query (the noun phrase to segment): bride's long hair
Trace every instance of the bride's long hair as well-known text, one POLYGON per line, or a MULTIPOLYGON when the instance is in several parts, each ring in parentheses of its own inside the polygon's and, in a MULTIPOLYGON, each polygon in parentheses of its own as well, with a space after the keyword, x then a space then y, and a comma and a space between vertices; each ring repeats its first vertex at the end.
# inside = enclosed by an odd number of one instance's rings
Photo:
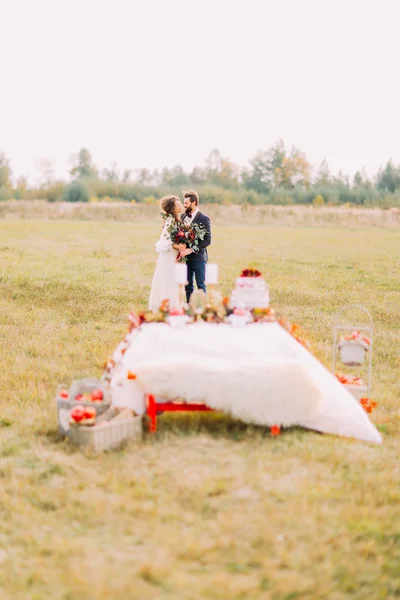
POLYGON ((167 195, 162 198, 160 202, 162 210, 169 216, 172 216, 176 221, 180 220, 179 214, 177 210, 177 205, 180 201, 180 199, 173 195, 167 195))

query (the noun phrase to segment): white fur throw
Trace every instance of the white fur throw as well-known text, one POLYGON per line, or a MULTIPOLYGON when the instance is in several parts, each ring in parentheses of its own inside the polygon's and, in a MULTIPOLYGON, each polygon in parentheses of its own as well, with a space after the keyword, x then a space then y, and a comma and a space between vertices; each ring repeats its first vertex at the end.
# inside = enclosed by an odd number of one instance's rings
POLYGON ((298 424, 305 419, 310 419, 316 415, 322 398, 321 393, 308 371, 298 359, 264 357, 244 358, 233 360, 201 357, 197 355, 176 355, 170 358, 164 357, 147 360, 136 365, 135 372, 139 383, 146 392, 170 400, 181 398, 188 402, 203 402, 212 408, 224 411, 244 421, 268 426, 277 425, 288 426, 298 424))

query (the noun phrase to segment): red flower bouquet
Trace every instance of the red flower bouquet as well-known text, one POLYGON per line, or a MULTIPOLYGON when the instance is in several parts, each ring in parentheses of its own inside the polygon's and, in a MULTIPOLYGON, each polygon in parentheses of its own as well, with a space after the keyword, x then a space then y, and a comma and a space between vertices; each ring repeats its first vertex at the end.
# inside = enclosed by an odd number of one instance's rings
MULTIPOLYGON (((172 243, 177 245, 184 244, 187 248, 191 248, 196 254, 200 249, 199 242, 204 240, 206 233, 205 228, 197 224, 185 225, 180 222, 173 222, 168 229, 172 243)), ((178 254, 177 259, 178 262, 186 262, 186 258, 178 254)))
POLYGON ((261 277, 262 275, 263 274, 259 271, 258 270, 249 268, 250 269, 246 269, 242 270, 240 277, 261 277))

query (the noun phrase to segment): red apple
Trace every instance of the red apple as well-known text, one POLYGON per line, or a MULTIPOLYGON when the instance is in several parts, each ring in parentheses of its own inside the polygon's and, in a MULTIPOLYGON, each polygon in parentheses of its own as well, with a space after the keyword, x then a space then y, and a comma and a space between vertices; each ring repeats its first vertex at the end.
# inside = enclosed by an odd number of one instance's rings
POLYGON ((91 394, 91 400, 94 402, 103 400, 103 391, 99 389, 95 389, 91 394))
POLYGON ((170 313, 169 311, 170 316, 179 316, 184 315, 184 310, 181 308, 177 307, 173 307, 172 309, 171 307, 170 313))
POLYGON ((84 419, 92 419, 96 417, 96 410, 94 407, 88 406, 84 408, 84 419))
POLYGON ((79 402, 82 401, 83 396, 81 395, 83 394, 78 394, 75 398, 75 400, 79 402))
POLYGON ((60 398, 68 399, 68 391, 64 389, 61 389, 58 394, 60 398))
POLYGON ((71 412, 71 417, 75 422, 79 422, 83 419, 85 414, 85 410, 83 406, 79 405, 75 407, 74 407, 71 412))

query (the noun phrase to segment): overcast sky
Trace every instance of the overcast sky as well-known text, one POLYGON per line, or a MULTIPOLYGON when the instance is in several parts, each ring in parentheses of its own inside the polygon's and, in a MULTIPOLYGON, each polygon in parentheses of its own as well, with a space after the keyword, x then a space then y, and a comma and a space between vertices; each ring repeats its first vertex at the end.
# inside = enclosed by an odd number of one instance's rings
POLYGON ((141 167, 160 168, 180 163, 187 169, 201 163, 214 147, 243 166, 258 149, 270 147, 280 136, 288 146, 297 145, 315 165, 325 157, 334 173, 341 169, 350 174, 363 166, 372 173, 389 158, 400 164, 400 135, 399 34, 400 0, 0 0, 0 148, 9 156, 15 175, 27 174, 34 182, 39 158, 48 157, 54 162, 57 175, 66 177, 70 155, 85 145, 92 153, 95 162, 101 169, 116 160, 121 169, 141 167))

